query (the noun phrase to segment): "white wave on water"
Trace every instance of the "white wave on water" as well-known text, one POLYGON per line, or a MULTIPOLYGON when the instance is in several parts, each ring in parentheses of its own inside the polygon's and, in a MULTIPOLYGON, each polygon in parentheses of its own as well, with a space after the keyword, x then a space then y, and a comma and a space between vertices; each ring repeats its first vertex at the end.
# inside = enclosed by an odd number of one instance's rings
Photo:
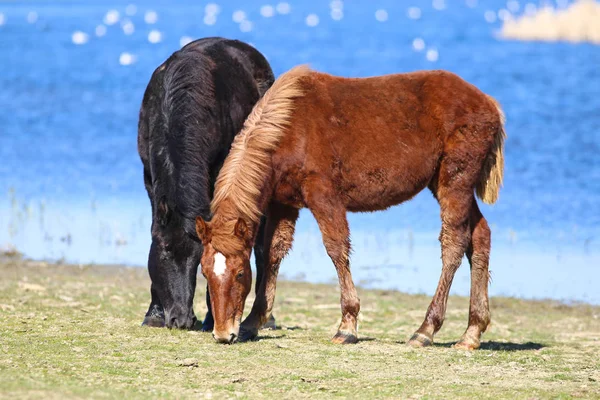
POLYGON ((502 26, 501 37, 526 41, 559 41, 600 43, 600 3, 594 0, 579 0, 565 9, 556 10, 551 7, 545 7, 526 14, 518 18, 505 18, 502 26))

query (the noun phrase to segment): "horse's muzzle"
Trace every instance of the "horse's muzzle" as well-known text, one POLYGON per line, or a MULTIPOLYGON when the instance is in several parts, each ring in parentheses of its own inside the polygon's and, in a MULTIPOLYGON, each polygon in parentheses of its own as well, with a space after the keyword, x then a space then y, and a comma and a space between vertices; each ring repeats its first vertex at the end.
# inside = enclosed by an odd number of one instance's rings
POLYGON ((166 313, 166 324, 167 328, 185 329, 189 330, 193 328, 196 323, 197 319, 193 313, 194 312, 181 312, 178 310, 172 310, 166 313))
POLYGON ((213 337, 218 343, 227 344, 232 344, 237 340, 238 336, 238 335, 232 332, 230 333, 220 333, 213 331, 213 337))

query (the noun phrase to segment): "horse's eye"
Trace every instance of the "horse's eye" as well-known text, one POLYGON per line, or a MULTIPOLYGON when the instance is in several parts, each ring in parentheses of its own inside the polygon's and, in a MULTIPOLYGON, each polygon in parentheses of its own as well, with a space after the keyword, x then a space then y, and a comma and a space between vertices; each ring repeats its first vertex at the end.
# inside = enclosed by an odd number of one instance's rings
POLYGON ((239 271, 237 274, 236 278, 239 279, 240 279, 244 276, 244 272, 243 271, 239 271))

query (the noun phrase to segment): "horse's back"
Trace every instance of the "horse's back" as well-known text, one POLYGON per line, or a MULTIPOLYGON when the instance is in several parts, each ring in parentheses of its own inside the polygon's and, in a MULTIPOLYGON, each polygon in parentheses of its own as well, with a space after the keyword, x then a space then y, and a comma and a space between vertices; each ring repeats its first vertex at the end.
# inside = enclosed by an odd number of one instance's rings
MULTIPOLYGON (((328 171, 337 192, 341 194, 347 208, 352 211, 382 209, 407 200, 426 187, 436 169, 441 152, 442 144, 435 129, 427 129, 424 125, 429 124, 418 91, 420 81, 413 79, 398 79, 398 74, 375 78, 347 79, 318 73, 305 79, 305 96, 298 100, 292 126, 303 131, 305 136, 306 160, 304 167, 306 174, 319 174, 328 171)), ((297 148, 298 139, 286 137, 284 141, 289 149, 297 148)))
POLYGON ((297 124, 312 124, 311 120, 319 119, 319 136, 326 136, 330 142, 348 146, 347 152, 355 152, 361 148, 371 152, 388 154, 395 159, 417 157, 421 159, 440 153, 447 138, 462 127, 471 127, 478 131, 482 127, 500 123, 497 106, 491 98, 474 86, 453 73, 446 71, 418 71, 413 73, 396 74, 367 78, 343 78, 317 72, 313 72, 304 79, 305 95, 297 101, 297 124))
POLYGON ((218 37, 209 37, 190 42, 179 51, 186 52, 196 52, 204 54, 209 57, 216 68, 226 68, 228 74, 236 74, 236 68, 231 68, 233 63, 249 72, 258 85, 261 97, 274 81, 274 75, 268 62, 264 56, 256 49, 248 44, 238 40, 226 39, 218 37))
POLYGON ((427 117, 437 120, 454 120, 466 114, 491 113, 495 114, 496 107, 481 90, 450 71, 440 70, 420 71, 364 78, 345 78, 317 72, 312 72, 306 83, 319 89, 311 93, 315 96, 328 97, 335 107, 336 112, 358 115, 367 121, 372 119, 387 123, 396 123, 412 131, 416 131, 420 122, 425 130, 432 128, 426 121, 420 121, 419 118, 427 117))
MULTIPOLYGON (((254 93, 236 94, 237 99, 251 98, 245 102, 254 104, 257 100, 272 83, 274 79, 272 71, 265 57, 253 47, 243 42, 216 37, 209 37, 193 41, 174 53, 154 71, 143 97, 138 127, 138 151, 142 160, 147 159, 149 148, 148 144, 150 132, 154 128, 151 120, 163 118, 169 110, 164 110, 165 105, 164 100, 166 90, 165 79, 180 81, 184 77, 176 75, 189 75, 186 71, 180 71, 181 64, 187 64, 192 75, 196 75, 195 84, 202 83, 215 94, 216 90, 231 89, 227 84, 228 80, 235 83, 237 91, 242 91, 249 87, 251 93, 254 88, 258 89, 258 96, 254 93)), ((239 117, 235 120, 246 117, 239 117)))
POLYGON ((300 146, 306 150, 306 160, 303 167, 305 174, 319 174, 328 170, 338 192, 343 194, 348 210, 358 211, 385 208, 409 199, 427 186, 435 174, 444 151, 447 138, 456 128, 458 123, 473 123, 479 111, 489 106, 486 95, 454 74, 443 71, 420 71, 369 78, 344 78, 313 72, 303 79, 305 95, 298 99, 291 126, 295 133, 285 137, 282 143, 282 152, 293 159, 292 152, 300 146))

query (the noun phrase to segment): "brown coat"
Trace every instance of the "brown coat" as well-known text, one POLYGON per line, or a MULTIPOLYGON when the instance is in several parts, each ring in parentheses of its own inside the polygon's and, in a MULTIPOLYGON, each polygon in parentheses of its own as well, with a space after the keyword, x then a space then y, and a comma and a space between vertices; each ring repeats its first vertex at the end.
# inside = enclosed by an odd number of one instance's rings
MULTIPOLYGON (((360 307, 349 269, 349 230, 345 215, 347 211, 376 211, 401 203, 428 186, 440 204, 442 221, 441 236, 443 269, 439 285, 424 322, 410 342, 415 345, 429 345, 443 321, 448 293, 454 274, 465 252, 472 264, 472 290, 469 326, 459 345, 468 348, 478 348, 480 336, 490 322, 487 292, 490 232, 474 198, 474 191, 486 203, 497 201, 503 173, 503 114, 495 101, 454 74, 443 71, 427 71, 359 79, 340 78, 298 67, 280 77, 254 109, 237 138, 218 178, 211 206, 214 216, 210 224, 198 219, 198 233, 208 248, 203 264, 211 265, 215 253, 222 253, 227 260, 227 272, 250 268, 246 262, 257 228, 260 215, 266 212, 268 219, 265 242, 267 265, 252 312, 242 326, 244 337, 252 337, 271 312, 279 264, 291 246, 295 222, 300 208, 309 208, 319 224, 327 251, 337 269, 342 293, 342 323, 333 341, 347 344, 357 340, 356 320, 360 307)), ((227 307, 240 308, 239 301, 228 296, 235 284, 226 271, 214 285, 225 316, 227 307)), ((219 312, 214 309, 216 322, 219 312)))

